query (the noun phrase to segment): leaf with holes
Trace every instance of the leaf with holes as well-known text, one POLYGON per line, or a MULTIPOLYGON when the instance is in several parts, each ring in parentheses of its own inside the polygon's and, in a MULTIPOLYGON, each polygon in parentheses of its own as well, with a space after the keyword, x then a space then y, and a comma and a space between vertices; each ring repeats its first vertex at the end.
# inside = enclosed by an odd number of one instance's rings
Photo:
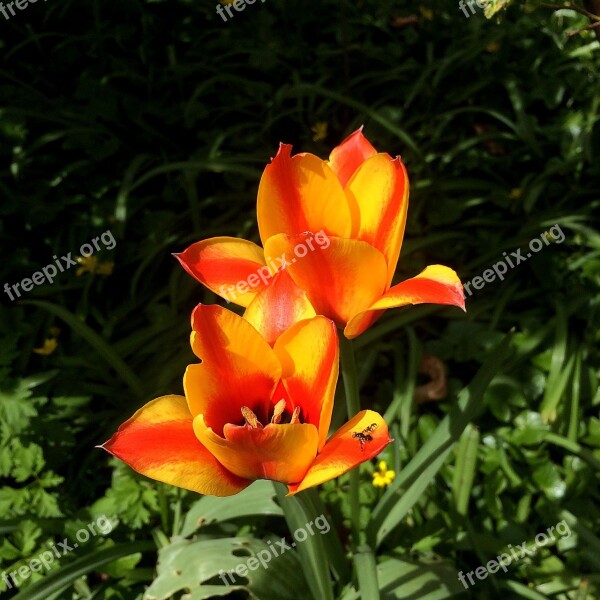
POLYGON ((218 596, 224 596, 235 590, 246 591, 253 600, 295 600, 299 597, 307 597, 308 588, 296 554, 289 550, 280 554, 277 544, 269 545, 264 541, 251 538, 224 538, 217 539, 190 541, 178 539, 172 544, 160 550, 157 569, 158 575, 144 595, 144 600, 164 600, 176 597, 177 592, 186 591, 185 600, 201 600, 218 596), (243 569, 249 562, 256 566, 252 569, 243 569), (244 578, 232 572, 237 569, 244 574, 244 578), (258 552, 264 560, 260 564, 258 552))

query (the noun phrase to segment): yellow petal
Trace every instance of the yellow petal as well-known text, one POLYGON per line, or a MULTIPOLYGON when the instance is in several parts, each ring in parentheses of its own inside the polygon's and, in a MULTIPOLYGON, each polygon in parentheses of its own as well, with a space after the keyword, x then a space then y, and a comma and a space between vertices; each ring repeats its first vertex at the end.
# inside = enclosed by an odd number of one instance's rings
POLYGON ((225 299, 245 307, 249 305, 259 291, 265 287, 270 273, 265 264, 263 249, 248 240, 229 237, 216 237, 192 244, 184 252, 174 255, 186 271, 201 283, 211 290, 225 299))
POLYGON ((119 428, 118 432, 101 447, 126 463, 139 473, 156 480, 203 494, 219 496, 226 496, 238 493, 252 482, 236 476, 223 467, 198 440, 194 434, 192 420, 185 398, 181 396, 170 395, 155 399, 144 406, 119 428))
POLYGON ((379 250, 385 257, 388 270, 387 275, 387 287, 391 283, 396 267, 404 234, 408 208, 409 186, 408 175, 400 158, 393 159, 387 154, 378 154, 369 158, 358 168, 347 185, 346 192, 350 203, 358 206, 360 217, 358 233, 352 237, 366 242, 379 250))
POLYGON ((389 436, 388 428, 381 415, 373 411, 366 410, 359 413, 342 427, 329 439, 300 483, 288 486, 290 495, 340 476, 355 467, 379 454, 391 440, 389 436), (360 435, 367 436, 361 439, 360 435))
POLYGON ((326 162, 311 154, 298 154, 291 158, 291 146, 282 144, 277 155, 266 168, 261 179, 258 192, 257 212, 260 235, 263 245, 270 237, 281 233, 293 235, 308 231, 318 231, 322 229, 328 234, 344 237, 348 237, 352 227, 350 209, 345 194, 337 177, 326 162))
POLYGON ((204 414, 207 424, 220 434, 225 423, 238 423, 241 419, 241 407, 246 406, 256 414, 261 422, 265 422, 271 405, 270 399, 281 377, 281 366, 272 349, 251 324, 235 313, 216 305, 198 305, 192 315, 192 350, 204 362, 188 367, 184 376, 184 389, 192 415, 204 414))
POLYGON ((329 159, 328 164, 336 174, 342 186, 345 187, 347 183, 358 168, 370 157, 378 153, 362 133, 363 126, 348 136, 342 143, 332 150, 329 159))
POLYGON ((286 483, 300 481, 315 457, 317 451, 318 435, 316 427, 309 424, 268 424, 263 428, 253 428, 247 425, 227 425, 224 429, 224 437, 219 436, 210 428, 206 426, 203 415, 198 415, 194 420, 194 430, 198 438, 227 469, 240 477, 250 479, 269 479, 286 483))
MULTIPOLYGON (((305 255, 297 258, 286 267, 296 284, 305 291, 316 312, 331 319, 339 326, 345 326, 346 322, 357 313, 368 309, 370 305, 382 296, 386 288, 387 268, 383 254, 365 242, 334 237, 329 237, 329 245, 316 247, 305 255)), ((269 239, 265 246, 265 251, 271 255, 294 256, 294 248, 303 243, 313 235, 309 233, 296 236, 277 235, 269 239)))
POLYGON ((334 323, 321 315, 298 323, 281 335, 274 346, 274 350, 282 366, 282 375, 283 383, 295 406, 300 406, 303 423, 312 423, 319 431, 319 451, 323 447, 329 430, 339 367, 339 353, 337 332, 334 323))
POLYGON ((277 272, 268 286, 259 293, 245 311, 244 318, 253 325, 269 344, 273 345, 279 336, 290 327, 301 320, 313 317, 317 314, 309 301, 305 292, 294 283, 286 269, 277 272))
POLYGON ((373 322, 373 318, 381 315, 384 310, 396 307, 426 303, 445 305, 453 305, 465 310, 464 297, 462 285, 455 271, 442 265, 433 265, 428 267, 415 277, 404 281, 392 287, 366 310, 355 315, 345 328, 344 333, 347 338, 354 338, 361 334, 373 322))
POLYGON ((58 344, 57 340, 54 338, 45 339, 43 346, 40 348, 33 348, 33 352, 40 355, 45 356, 51 355, 56 349, 58 344))

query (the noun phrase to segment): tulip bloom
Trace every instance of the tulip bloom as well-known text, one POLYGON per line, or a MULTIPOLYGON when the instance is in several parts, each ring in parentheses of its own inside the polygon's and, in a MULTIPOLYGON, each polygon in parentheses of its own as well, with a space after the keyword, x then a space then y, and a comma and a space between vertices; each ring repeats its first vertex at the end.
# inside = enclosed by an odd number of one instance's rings
POLYGON ((306 152, 291 156, 291 146, 282 144, 277 155, 265 169, 259 186, 257 208, 259 232, 265 250, 248 241, 225 237, 208 239, 194 244, 177 257, 188 272, 216 293, 228 299, 224 289, 238 289, 233 301, 247 308, 269 286, 269 280, 252 276, 257 273, 285 268, 293 281, 304 293, 317 314, 326 316, 342 327, 347 338, 354 338, 362 333, 389 308, 413 304, 429 303, 458 306, 464 310, 464 296, 461 282, 453 269, 440 265, 429 266, 415 277, 391 286, 403 239, 408 207, 409 185, 406 169, 399 157, 393 159, 388 153, 378 153, 363 135, 359 129, 331 152, 328 162, 306 152), (316 231, 328 237, 328 246, 311 244, 309 252, 306 248, 316 231))
POLYGON ((137 471, 153 479, 208 495, 227 496, 239 492, 257 479, 269 479, 286 483, 291 494, 337 477, 378 454, 390 441, 388 429, 380 414, 368 410, 360 412, 327 440, 338 373, 338 341, 335 324, 321 316, 301 320, 278 336, 272 347, 247 320, 219 306, 199 305, 192 314, 192 350, 203 362, 188 366, 184 378, 185 397, 172 395, 155 399, 136 412, 103 447, 137 471))

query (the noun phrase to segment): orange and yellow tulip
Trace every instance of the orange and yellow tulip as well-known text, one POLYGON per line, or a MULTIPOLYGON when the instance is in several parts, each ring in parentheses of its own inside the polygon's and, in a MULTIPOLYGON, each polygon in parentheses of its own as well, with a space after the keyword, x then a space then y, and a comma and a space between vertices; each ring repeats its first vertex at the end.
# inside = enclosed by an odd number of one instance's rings
POLYGON ((237 493, 257 479, 268 479, 287 483, 290 495, 334 478, 378 454, 390 441, 388 429, 380 414, 367 410, 360 412, 327 440, 338 374, 338 341, 335 325, 323 316, 300 320, 280 334, 271 346, 248 321, 222 307, 199 305, 192 314, 191 348, 202 363, 188 366, 184 378, 184 396, 170 395, 155 399, 136 412, 102 447, 137 471, 153 479, 208 495, 225 496, 237 493))
POLYGON ((284 267, 317 314, 326 316, 343 328, 346 337, 353 338, 364 332, 386 309, 412 304, 430 303, 458 306, 464 310, 463 286, 454 270, 442 265, 430 265, 415 277, 391 286, 403 239, 408 207, 409 185, 406 169, 400 158, 377 152, 359 129, 332 151, 327 162, 307 152, 291 156, 291 146, 282 144, 277 155, 265 169, 259 186, 257 206, 259 232, 264 249, 249 241, 228 237, 212 238, 193 244, 177 257, 188 272, 211 290, 229 300, 224 290, 236 288, 235 302, 251 310, 252 302, 258 302, 271 282, 255 275, 263 270, 272 273, 284 267), (299 258, 295 249, 313 239, 317 231, 328 238, 328 245, 313 245, 299 258), (282 257, 278 266, 271 257, 282 257))

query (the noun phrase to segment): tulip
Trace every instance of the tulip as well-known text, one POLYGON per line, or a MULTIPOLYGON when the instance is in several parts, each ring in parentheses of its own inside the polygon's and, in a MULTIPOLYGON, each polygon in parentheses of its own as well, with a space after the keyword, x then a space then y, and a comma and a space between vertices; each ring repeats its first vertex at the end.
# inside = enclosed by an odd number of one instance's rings
POLYGON ((380 415, 370 410, 361 411, 327 440, 338 373, 338 340, 335 325, 322 315, 300 320, 279 335, 271 346, 249 321, 219 306, 199 305, 192 314, 191 348, 202 363, 188 366, 183 380, 185 396, 171 395, 155 399, 139 410, 101 447, 147 477, 206 495, 227 496, 239 492, 258 478, 285 482, 291 495, 336 477, 378 454, 390 441, 388 428, 380 415))
POLYGON ((188 272, 216 293, 247 308, 266 291, 271 282, 264 274, 286 269, 295 285, 303 291, 316 313, 328 317, 344 330, 344 335, 350 339, 358 336, 374 323, 387 309, 412 304, 431 303, 465 308, 462 284, 454 270, 442 265, 430 265, 416 276, 391 286, 399 256, 407 217, 409 185, 406 169, 400 158, 377 152, 359 129, 332 151, 327 162, 307 152, 291 156, 291 146, 282 144, 276 156, 265 169, 259 186, 257 208, 259 232, 264 249, 249 241, 227 237, 213 238, 195 243, 177 257, 188 272), (228 289, 236 289, 236 298, 230 298, 223 292, 228 289), (318 243, 318 234, 328 241, 327 245, 318 243))

